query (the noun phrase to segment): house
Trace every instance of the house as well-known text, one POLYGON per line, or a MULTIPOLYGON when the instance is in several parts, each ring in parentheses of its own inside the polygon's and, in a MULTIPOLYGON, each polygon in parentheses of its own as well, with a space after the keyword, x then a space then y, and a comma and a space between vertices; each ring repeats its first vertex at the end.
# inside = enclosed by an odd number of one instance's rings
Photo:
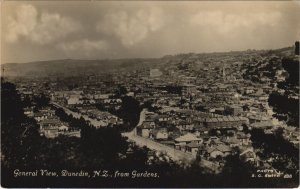
POLYGON ((150 138, 152 138, 158 140, 167 140, 169 136, 169 135, 166 129, 154 129, 150 131, 150 138))
POLYGON ((253 148, 250 148, 245 150, 241 153, 239 154, 241 155, 239 155, 242 160, 243 158, 246 162, 250 161, 251 162, 255 162, 257 161, 257 157, 254 151, 253 152, 253 148))
POLYGON ((192 153, 195 157, 197 155, 199 147, 202 145, 197 142, 194 141, 186 145, 186 151, 192 153))
POLYGON ((203 134, 208 134, 210 129, 206 127, 200 125, 199 127, 199 125, 195 125, 195 130, 199 132, 201 136, 203 134))
POLYGON ((234 116, 240 115, 241 113, 242 111, 243 113, 243 108, 239 106, 233 105, 229 106, 226 106, 225 111, 227 114, 234 116))
POLYGON ((47 119, 47 116, 40 112, 36 112, 38 113, 34 113, 34 118, 37 122, 44 121, 42 120, 47 119))
POLYGON ((118 122, 118 118, 114 116, 113 116, 109 118, 108 119, 108 123, 111 125, 116 125, 118 122))
POLYGON ((79 97, 71 97, 67 99, 67 104, 70 105, 75 105, 80 103, 80 101, 79 97))
POLYGON ((250 124, 260 122, 266 121, 270 120, 266 117, 256 115, 252 115, 248 117, 249 121, 250 124))
POLYGON ((33 117, 34 115, 33 108, 24 108, 24 114, 30 117, 33 117))
POLYGON ((175 142, 175 148, 181 150, 185 151, 185 146, 190 143, 193 142, 200 144, 204 143, 203 142, 203 139, 201 138, 196 137, 195 135, 191 133, 188 133, 184 135, 179 137, 174 140, 175 142))
POLYGON ((154 68, 156 69, 150 69, 150 77, 159 77, 163 74, 162 73, 159 69, 154 68))
POLYGON ((207 133, 208 134, 201 134, 201 138, 202 138, 204 142, 203 143, 207 145, 208 141, 209 143, 210 141, 211 136, 207 133))
POLYGON ((242 145, 242 142, 235 137, 231 137, 229 138, 223 139, 222 141, 227 145, 231 147, 237 147, 242 145))
POLYGON ((110 99, 112 98, 108 99, 104 99, 103 102, 103 103, 106 108, 114 107, 112 108, 119 109, 121 107, 122 101, 122 100, 118 98, 114 99, 110 99))
POLYGON ((57 128, 59 129, 57 130, 62 131, 68 131, 69 129, 70 128, 64 125, 61 126, 57 128))
POLYGON ((237 128, 237 127, 242 125, 243 124, 248 124, 248 119, 244 117, 230 116, 221 116, 223 117, 218 117, 208 118, 204 119, 202 124, 207 127, 210 128, 237 128))
POLYGON ((194 127, 194 125, 186 121, 182 120, 180 120, 176 127, 181 131, 192 131, 194 127))
POLYGON ((159 123, 160 122, 164 122, 169 120, 169 116, 165 115, 159 115, 158 118, 159 123))
POLYGON ((197 92, 196 85, 190 84, 185 84, 181 86, 182 88, 182 93, 183 95, 187 95, 196 94, 197 92))
POLYGON ((143 137, 149 138, 150 136, 150 131, 155 128, 155 123, 151 121, 144 121, 141 125, 137 127, 137 134, 143 137))
POLYGON ((129 96, 134 97, 135 93, 133 92, 129 92, 125 95, 129 96))
POLYGON ((42 120, 39 124, 41 129, 45 128, 43 127, 56 126, 60 126, 61 124, 60 120, 56 118, 49 118, 51 119, 46 119, 42 120))
POLYGON ((232 149, 228 146, 223 144, 219 145, 210 147, 208 147, 206 151, 207 153, 206 155, 207 159, 215 159, 219 156, 223 158, 223 157, 227 157, 226 156, 231 154, 232 149))
POLYGON ((58 136, 59 134, 59 127, 57 126, 49 126, 51 125, 43 127, 42 132, 41 134, 43 135, 47 138, 54 138, 58 136))
POLYGON ((218 137, 214 136, 212 137, 210 137, 208 141, 207 140, 206 145, 210 146, 214 146, 224 144, 218 137))
POLYGON ((55 116, 55 110, 54 110, 49 107, 45 108, 38 110, 45 115, 49 117, 55 116))
POLYGON ((241 143, 241 145, 246 145, 246 146, 251 144, 251 140, 250 139, 251 135, 250 134, 246 134, 242 132, 238 132, 236 135, 237 141, 238 139, 241 143))
POLYGON ((248 87, 244 90, 245 92, 245 94, 250 94, 255 92, 254 87, 248 87))

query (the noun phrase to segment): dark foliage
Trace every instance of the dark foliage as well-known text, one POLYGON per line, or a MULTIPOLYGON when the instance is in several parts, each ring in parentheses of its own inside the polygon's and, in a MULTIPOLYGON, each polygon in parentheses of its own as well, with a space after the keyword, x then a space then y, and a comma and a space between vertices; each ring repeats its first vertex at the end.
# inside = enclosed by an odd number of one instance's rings
POLYGON ((251 132, 251 139, 253 142, 253 146, 257 148, 263 148, 264 152, 264 154, 268 155, 272 153, 276 153, 280 155, 281 156, 286 156, 292 159, 293 160, 298 161, 299 155, 299 150, 292 144, 283 138, 282 133, 282 131, 278 130, 277 130, 276 134, 265 134, 263 130, 261 129, 252 129, 251 132))
POLYGON ((260 157, 260 158, 264 159, 273 158, 272 166, 280 170, 284 170, 288 173, 293 175, 293 182, 298 184, 299 180, 299 172, 298 174, 299 166, 299 150, 292 144, 283 138, 282 134, 283 132, 280 128, 273 134, 265 134, 262 129, 253 129, 251 132, 251 139, 253 142, 253 147, 261 151, 261 152, 257 153, 260 157))
POLYGON ((297 127, 299 127, 299 99, 296 99, 290 98, 286 95, 282 95, 274 92, 270 94, 268 102, 274 109, 274 110, 277 114, 274 115, 278 118, 278 119, 287 121, 287 124, 290 125, 297 127))
POLYGON ((274 116, 278 118, 279 120, 283 120, 287 122, 287 124, 292 126, 299 127, 299 99, 292 98, 291 99, 290 94, 299 94, 298 88, 299 86, 299 60, 295 60, 291 58, 283 58, 282 60, 282 64, 283 68, 287 71, 288 75, 288 77, 285 81, 278 84, 278 88, 284 89, 285 90, 285 94, 280 94, 275 92, 270 94, 269 97, 269 105, 273 107, 276 113, 274 116))
POLYGON ((182 87, 180 86, 173 86, 169 85, 165 87, 165 90, 169 92, 168 93, 181 95, 182 93, 182 87))
POLYGON ((295 55, 299 55, 300 51, 299 50, 299 41, 296 41, 295 44, 295 55))
POLYGON ((123 96, 121 97, 122 103, 120 109, 116 110, 112 108, 113 109, 107 109, 101 104, 97 104, 96 107, 101 111, 107 111, 114 115, 115 115, 123 119, 124 124, 122 125, 120 125, 120 131, 129 131, 133 129, 137 124, 139 121, 140 111, 141 113, 142 108, 139 103, 136 99, 130 96, 123 96))
POLYGON ((36 105, 37 110, 38 109, 49 105, 50 100, 51 99, 44 94, 42 93, 37 96, 34 96, 33 100, 35 105, 36 105))
POLYGON ((282 61, 282 65, 284 69, 288 72, 289 76, 286 81, 286 82, 290 84, 299 86, 299 60, 295 60, 290 58, 284 58, 282 61))
POLYGON ((122 87, 121 85, 117 87, 116 94, 115 96, 118 98, 119 98, 127 94, 127 90, 123 85, 122 87))

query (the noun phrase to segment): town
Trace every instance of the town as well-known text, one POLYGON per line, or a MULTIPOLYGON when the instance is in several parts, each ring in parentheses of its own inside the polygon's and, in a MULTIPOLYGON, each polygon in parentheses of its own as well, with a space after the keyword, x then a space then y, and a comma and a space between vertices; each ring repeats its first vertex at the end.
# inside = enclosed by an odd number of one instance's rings
MULTIPOLYGON (((153 151, 177 162, 187 165, 193 161, 197 161, 213 173, 219 173, 226 162, 226 156, 236 154, 245 162, 250 162, 255 167, 272 169, 287 173, 276 165, 287 160, 274 153, 266 155, 262 146, 257 145, 258 141, 254 134, 258 132, 262 136, 272 136, 280 133, 284 139, 298 150, 300 135, 297 120, 299 116, 299 108, 295 120, 291 114, 287 120, 275 115, 270 98, 274 94, 288 95, 288 99, 299 101, 299 85, 288 88, 281 87, 280 83, 287 81, 290 75, 284 66, 284 57, 289 57, 289 64, 297 63, 299 67, 299 55, 295 55, 292 47, 273 51, 260 51, 252 50, 237 52, 202 54, 183 54, 168 56, 158 59, 156 63, 147 63, 128 69, 124 68, 116 69, 103 73, 91 73, 87 72, 68 77, 54 76, 36 78, 32 76, 17 78, 6 77, 16 83, 23 102, 28 102, 28 106, 24 109, 24 113, 38 122, 40 135, 50 139, 63 135, 71 137, 82 137, 80 128, 73 125, 68 116, 86 121, 95 128, 108 127, 117 127, 132 146, 146 147, 153 151)), ((289 162, 286 169, 298 169, 294 162, 289 162)), ((147 157, 151 160, 153 153, 147 157)))

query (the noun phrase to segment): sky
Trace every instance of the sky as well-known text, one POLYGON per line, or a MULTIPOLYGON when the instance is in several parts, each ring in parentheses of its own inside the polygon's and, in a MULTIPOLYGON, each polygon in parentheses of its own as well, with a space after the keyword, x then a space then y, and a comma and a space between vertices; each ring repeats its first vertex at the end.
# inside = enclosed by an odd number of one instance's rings
POLYGON ((1 63, 20 63, 43 60, 64 59, 107 59, 130 58, 155 58, 173 54, 188 53, 218 52, 253 49, 273 49, 292 46, 296 40, 300 40, 300 3, 296 1, 185 1, 114 1, 110 2, 104 1, 12 1, 1 1, 1 63))

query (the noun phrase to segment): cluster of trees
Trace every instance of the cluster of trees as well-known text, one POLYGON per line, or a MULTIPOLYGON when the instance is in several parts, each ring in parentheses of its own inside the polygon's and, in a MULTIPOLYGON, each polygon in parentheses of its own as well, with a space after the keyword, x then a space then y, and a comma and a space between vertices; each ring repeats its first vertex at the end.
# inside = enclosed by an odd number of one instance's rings
MULTIPOLYGON (((261 83, 261 79, 260 81, 261 76, 267 77, 268 78, 272 80, 274 79, 277 70, 282 69, 281 61, 280 59, 276 57, 273 57, 263 61, 262 60, 252 59, 248 62, 242 65, 242 69, 245 69, 245 73, 243 74, 243 78, 249 80, 256 83, 261 83)), ((275 54, 271 52, 272 53, 267 53, 262 56, 268 56, 275 55, 275 54)))
POLYGON ((289 76, 288 77, 286 80, 286 84, 291 84, 295 86, 299 86, 299 59, 294 59, 290 57, 286 57, 282 59, 282 67, 287 71, 289 76))
MULTIPOLYGON (((107 111, 114 115, 115 115, 122 119, 124 123, 123 125, 119 126, 121 131, 129 131, 133 129, 137 124, 139 122, 140 112, 142 111, 142 107, 141 107, 139 102, 134 98, 130 96, 123 95, 117 96, 120 97, 122 101, 122 103, 120 109, 117 110, 113 108, 108 109, 104 108, 104 105, 100 103, 99 103, 95 106, 101 111, 107 111)), ((120 92, 122 89, 117 93, 124 94, 124 92, 120 92)))
POLYGON ((153 105, 153 101, 151 100, 149 100, 145 102, 141 105, 141 109, 145 109, 144 108, 151 112, 155 112, 161 109, 161 107, 158 107, 153 105))
MULTIPOLYGON (((265 62, 259 62, 256 60, 252 60, 254 64, 244 64, 246 71, 243 75, 245 79, 250 79, 254 82, 258 82, 260 77, 260 73, 268 72, 270 80, 274 78, 276 71, 283 68, 286 72, 287 77, 284 82, 278 82, 277 87, 285 90, 285 94, 281 94, 274 92, 269 95, 269 105, 273 107, 273 109, 276 113, 274 116, 280 120, 286 121, 288 125, 299 127, 299 100, 290 97, 291 94, 299 94, 298 88, 299 86, 299 60, 295 59, 291 57, 285 57, 281 60, 275 57, 265 62), (256 77, 256 81, 254 81, 256 77)), ((266 55, 270 55, 275 53, 270 51, 266 55)))
POLYGON ((43 93, 40 94, 35 96, 31 99, 31 98, 27 96, 23 99, 21 103, 23 107, 29 107, 33 106, 35 107, 34 110, 36 111, 41 108, 49 105, 50 99, 49 97, 48 97, 43 93))
POLYGON ((281 120, 285 120, 289 126, 299 127, 299 99, 291 98, 290 95, 299 95, 299 60, 296 60, 292 58, 286 57, 282 59, 282 64, 283 68, 287 71, 288 75, 288 78, 283 82, 278 83, 278 88, 286 90, 284 94, 280 94, 275 92, 269 95, 269 105, 273 107, 274 111, 276 114, 274 116, 281 120))
MULTIPOLYGON (((55 170, 69 169, 70 170, 78 170, 82 169, 89 170, 96 170, 106 168, 114 168, 123 161, 121 157, 122 155, 126 157, 126 152, 128 145, 125 138, 123 138, 118 130, 114 128, 103 128, 97 129, 91 126, 82 119, 76 119, 66 115, 62 110, 57 110, 57 114, 65 121, 70 122, 72 126, 81 128, 81 138, 60 136, 54 139, 50 139, 40 136, 37 124, 34 119, 30 119, 24 115, 23 109, 20 96, 16 90, 15 86, 11 83, 1 80, 1 104, 2 108, 1 115, 1 151, 2 175, 3 186, 21 186, 22 179, 17 179, 12 176, 15 169, 24 170, 46 169, 55 170)), ((43 179, 36 181, 28 177, 27 184, 32 184, 31 182, 37 184, 50 183, 43 179)), ((63 178, 56 178, 59 180, 63 178)))
POLYGON ((263 130, 255 128, 251 130, 251 139, 253 143, 253 147, 260 150, 258 154, 262 159, 266 160, 270 158, 273 158, 272 166, 280 170, 283 170, 293 175, 294 182, 299 182, 299 175, 298 171, 299 167, 299 150, 292 144, 286 140, 283 136, 283 130, 284 129, 280 128, 276 130, 275 134, 265 134, 263 130))
POLYGON ((276 92, 274 92, 269 95, 269 99, 268 101, 269 105, 273 107, 274 112, 276 112, 276 114, 274 116, 280 120, 282 120, 286 121, 288 125, 296 127, 299 127, 299 99, 290 98, 290 97, 286 95, 282 95, 276 92))
POLYGON ((182 93, 182 87, 181 86, 177 86, 167 85, 165 88, 166 91, 168 91, 168 93, 181 95, 182 93))

